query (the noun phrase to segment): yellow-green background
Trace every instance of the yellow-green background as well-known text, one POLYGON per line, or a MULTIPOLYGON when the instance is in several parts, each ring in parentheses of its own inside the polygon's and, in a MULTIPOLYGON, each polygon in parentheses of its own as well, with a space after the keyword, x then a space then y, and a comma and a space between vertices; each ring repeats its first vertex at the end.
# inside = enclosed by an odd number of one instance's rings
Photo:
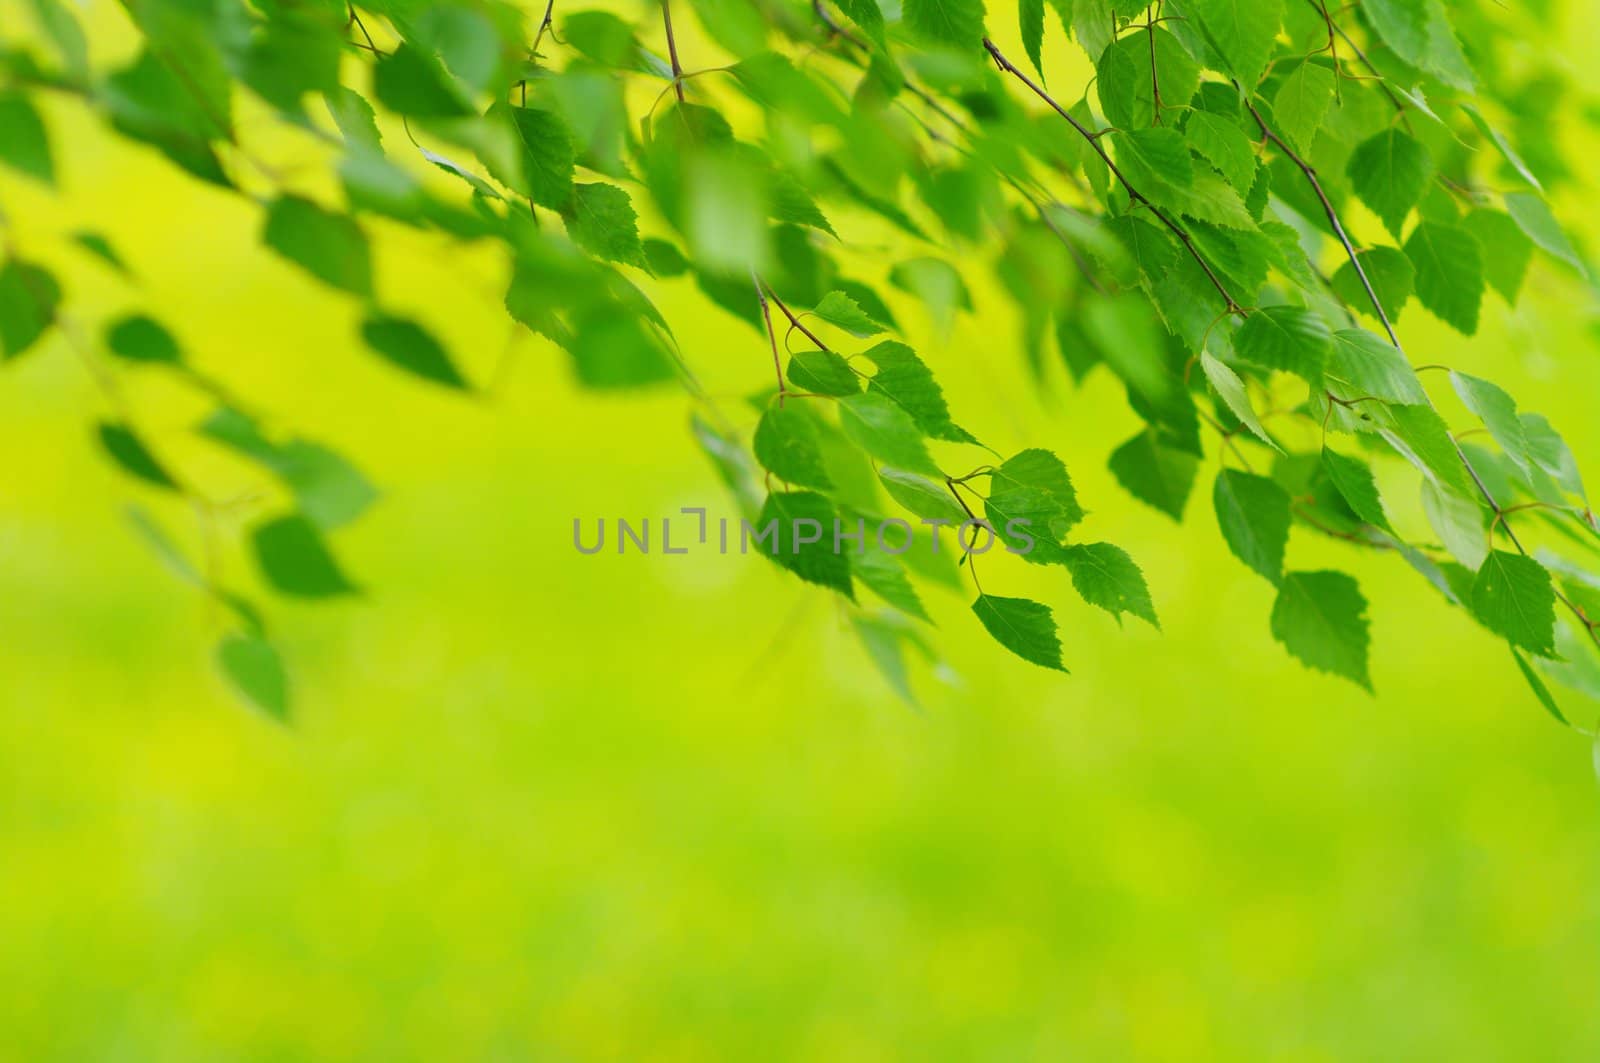
MULTIPOLYGON (((958 419, 1003 450, 1045 444, 1064 455, 1092 514, 1083 534, 1121 543, 1144 565, 1166 630, 1118 626, 1074 597, 1064 575, 994 563, 987 589, 1042 598, 1058 612, 1070 678, 1008 658, 967 613, 968 596, 929 593, 950 678, 919 668, 920 715, 889 694, 828 597, 755 558, 577 556, 572 517, 656 516, 701 503, 734 512, 688 433, 682 395, 606 399, 575 390, 559 351, 525 338, 492 401, 468 401, 401 378, 364 352, 355 334, 360 309, 255 248, 258 211, 114 140, 65 100, 48 108, 64 186, 59 196, 0 175, 17 248, 58 268, 72 293, 70 326, 91 345, 100 322, 123 309, 153 308, 202 364, 301 432, 346 452, 383 488, 383 502, 334 544, 367 595, 335 607, 268 606, 294 676, 294 723, 284 729, 237 703, 209 662, 222 618, 160 567, 127 527, 121 507, 140 497, 195 551, 193 517, 119 477, 96 450, 88 426, 109 407, 59 337, 3 371, 0 410, 0 1057, 19 1060, 1270 1059, 1588 1059, 1600 1054, 1600 806, 1586 742, 1542 714, 1500 645, 1392 558, 1368 557, 1295 533, 1291 563, 1354 570, 1371 602, 1375 696, 1296 665, 1266 633, 1272 590, 1226 554, 1209 511, 1208 465, 1182 527, 1130 501, 1104 472, 1104 457, 1134 424, 1110 382, 1040 392, 1022 371, 1009 309, 992 288, 947 339, 908 309, 913 337, 944 382, 958 419), (65 248, 60 236, 82 225, 111 234, 141 278, 132 287, 65 248)), ((1401 323, 1415 357, 1487 372, 1565 432, 1593 480, 1600 479, 1600 372, 1582 301, 1543 264, 1529 286, 1550 289, 1513 315, 1491 294, 1483 336, 1465 343, 1412 307, 1401 323)), ((378 270, 383 301, 427 321, 483 381, 508 348, 500 262, 436 238, 383 230, 378 270)), ((768 379, 763 343, 679 285, 657 288, 693 363, 728 407, 768 379)), ((206 409, 169 380, 139 376, 128 397, 163 453, 219 492, 260 482, 187 431, 206 409)), ((318 160, 256 115, 246 132, 284 160, 291 187, 325 190, 318 160)), ((234 583, 254 586, 247 558, 229 545, 221 562, 234 583)), ((1584 236, 1600 232, 1578 193, 1560 202, 1584 236)), ((1581 64, 1584 6, 1560 44, 1581 64)))

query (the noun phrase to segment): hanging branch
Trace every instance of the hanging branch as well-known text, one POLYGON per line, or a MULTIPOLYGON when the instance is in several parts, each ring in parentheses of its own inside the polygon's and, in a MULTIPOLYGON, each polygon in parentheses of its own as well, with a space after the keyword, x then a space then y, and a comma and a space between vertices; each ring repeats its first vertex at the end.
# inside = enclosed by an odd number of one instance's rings
MULTIPOLYGON (((1405 351, 1385 309, 1371 282, 1335 209, 1313 167, 1270 128, 1250 97, 1241 91, 1245 105, 1264 136, 1301 172, 1322 206, 1327 219, 1359 279, 1365 293, 1395 350, 1405 357, 1405 351)), ((1453 449, 1510 542, 1522 556, 1531 556, 1506 517, 1507 511, 1495 498, 1457 440, 1452 438, 1453 449)), ((1570 610, 1593 640, 1600 646, 1600 625, 1590 621, 1584 612, 1562 592, 1556 591, 1556 597, 1570 610)))
POLYGON ((1144 206, 1179 239, 1190 255, 1200 266, 1213 286, 1223 298, 1228 315, 1243 316, 1244 310, 1231 294, 1195 246, 1189 234, 1132 185, 1101 144, 1098 136, 1087 129, 1040 86, 1002 54, 989 38, 984 38, 982 43, 1001 70, 1014 76, 1069 123, 1090 145, 1120 183, 1131 200, 1144 206))

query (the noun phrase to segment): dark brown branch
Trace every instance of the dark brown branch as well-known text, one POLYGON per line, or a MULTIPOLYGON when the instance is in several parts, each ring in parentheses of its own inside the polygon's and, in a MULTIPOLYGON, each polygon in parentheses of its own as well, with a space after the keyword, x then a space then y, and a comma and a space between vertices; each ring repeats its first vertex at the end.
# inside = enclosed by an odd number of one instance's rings
POLYGON ((683 74, 677 51, 675 38, 670 13, 670 0, 661 0, 661 7, 673 78, 673 86, 679 103, 684 103, 683 74))
POLYGON ((1195 246, 1188 233, 1133 186, 1100 143, 1099 135, 1088 130, 1050 95, 1001 53, 991 40, 984 38, 982 43, 1001 70, 1017 78, 1072 126, 1090 145, 1120 183, 1132 201, 1143 205, 1166 227, 1176 235, 1222 297, 1230 314, 1243 315, 1243 309, 1233 298, 1220 279, 1195 246))

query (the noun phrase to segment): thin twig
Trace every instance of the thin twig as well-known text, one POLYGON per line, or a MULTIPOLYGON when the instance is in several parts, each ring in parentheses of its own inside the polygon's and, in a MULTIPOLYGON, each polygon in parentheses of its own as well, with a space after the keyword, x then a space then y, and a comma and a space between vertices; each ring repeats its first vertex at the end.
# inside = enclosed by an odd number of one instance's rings
POLYGON ((982 43, 1001 70, 1014 76, 1069 123, 1090 145, 1120 183, 1132 201, 1144 205, 1166 227, 1176 235, 1222 297, 1230 314, 1243 315, 1243 308, 1239 305, 1195 246, 1189 234, 1132 185, 1101 144, 1099 135, 1088 130, 1050 95, 1001 53, 991 40, 984 38, 982 43))

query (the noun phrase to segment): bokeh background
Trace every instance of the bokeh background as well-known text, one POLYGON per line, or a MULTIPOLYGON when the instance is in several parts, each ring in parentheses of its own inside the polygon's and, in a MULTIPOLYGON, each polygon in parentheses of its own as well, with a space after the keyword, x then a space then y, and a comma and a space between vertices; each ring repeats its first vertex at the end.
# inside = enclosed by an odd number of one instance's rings
MULTIPOLYGON (((269 619, 291 665, 296 706, 286 728, 243 707, 210 664, 223 617, 156 563, 122 513, 139 499, 198 550, 193 519, 121 478, 98 453, 89 428, 106 402, 59 336, 4 371, 0 405, 0 1057, 21 1060, 1369 1059, 1587 1059, 1600 1051, 1600 798, 1587 742, 1540 711, 1502 646, 1398 563, 1295 533, 1291 563, 1353 570, 1371 602, 1375 696, 1298 666, 1267 635, 1272 590, 1226 554, 1203 479, 1182 527, 1128 499, 1103 466, 1134 423, 1109 380, 1038 388, 1023 369, 1010 310, 993 290, 946 336, 911 310, 908 328, 951 394, 954 415, 1004 450, 1042 444, 1062 453, 1092 514, 1083 534, 1123 544, 1145 567, 1165 630, 1116 623, 1075 599, 1064 575, 1006 571, 990 590, 1039 596, 1058 611, 1070 678, 1013 660, 980 632, 963 594, 929 594, 943 668, 915 667, 920 712, 891 693, 828 598, 755 557, 576 555, 572 517, 661 516, 689 504, 735 512, 691 438, 682 394, 607 399, 576 390, 559 351, 512 332, 497 305, 504 265, 430 237, 381 229, 380 292, 446 337, 475 380, 500 379, 488 398, 463 399, 398 376, 360 348, 357 307, 256 248, 257 208, 191 181, 60 100, 47 110, 64 185, 59 195, 0 173, 15 246, 63 274, 81 336, 124 309, 153 308, 201 364, 294 430, 342 450, 382 488, 382 503, 335 542, 365 596, 337 607, 270 603, 269 619), (65 247, 62 235, 85 226, 111 235, 138 275, 131 285, 65 247)), ((1593 480, 1600 476, 1600 369, 1585 296, 1541 261, 1518 311, 1488 295, 1483 334, 1465 342, 1412 306, 1400 321, 1413 353, 1493 376, 1564 432, 1593 480)), ((763 341, 682 286, 657 287, 692 362, 729 401, 767 382, 763 341)), ((129 394, 163 450, 207 483, 249 483, 248 472, 191 433, 207 407, 172 381, 140 375, 129 394)), ((1576 3, 1553 40, 1594 88, 1592 4, 1576 3)), ((1600 222, 1575 188, 1557 204, 1582 239, 1600 237, 1600 222)), ((329 188, 314 152, 287 170, 299 188, 329 188)), ((119 14, 101 5, 96 45, 116 54, 119 14)), ((1583 131, 1560 128, 1579 164, 1599 159, 1583 131)), ((223 570, 249 588, 249 560, 229 545, 223 570)), ((268 147, 277 133, 264 120, 246 132, 268 147)))

